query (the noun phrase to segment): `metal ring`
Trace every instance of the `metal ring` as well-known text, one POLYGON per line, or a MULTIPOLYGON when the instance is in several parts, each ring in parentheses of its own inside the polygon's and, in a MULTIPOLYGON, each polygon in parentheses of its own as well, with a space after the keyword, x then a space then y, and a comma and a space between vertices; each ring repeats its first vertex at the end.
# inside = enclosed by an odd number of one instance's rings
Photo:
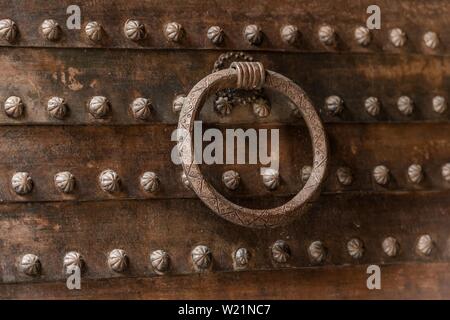
POLYGON ((312 143, 313 151, 313 163, 311 175, 299 193, 286 203, 276 208, 264 209, 251 209, 234 204, 223 196, 210 184, 206 181, 200 170, 199 165, 194 162, 194 149, 192 135, 195 120, 199 113, 209 93, 215 90, 239 86, 245 86, 249 84, 241 64, 233 64, 233 68, 221 70, 205 77, 194 86, 188 95, 181 111, 178 126, 179 132, 190 132, 178 143, 183 169, 192 189, 205 204, 218 215, 232 222, 243 226, 256 228, 275 227, 286 223, 306 212, 311 205, 311 201, 319 194, 321 185, 325 178, 328 158, 328 146, 324 128, 318 115, 310 100, 302 89, 289 79, 277 73, 270 71, 266 71, 258 65, 254 65, 259 71, 257 75, 258 80, 256 83, 284 94, 294 103, 303 117, 308 128, 312 143))

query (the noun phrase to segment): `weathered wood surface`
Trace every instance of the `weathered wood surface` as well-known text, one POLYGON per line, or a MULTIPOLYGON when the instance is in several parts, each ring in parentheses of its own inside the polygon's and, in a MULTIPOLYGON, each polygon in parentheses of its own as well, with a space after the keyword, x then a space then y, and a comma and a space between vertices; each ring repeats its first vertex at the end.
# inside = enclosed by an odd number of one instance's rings
MULTIPOLYGON (((182 168, 171 161, 171 152, 176 143, 170 140, 174 125, 148 125, 144 126, 103 126, 99 127, 81 126, 4 126, 0 127, 0 198, 2 202, 79 201, 118 199, 174 198, 196 197, 194 193, 186 188, 181 182, 182 168), (115 170, 122 179, 121 192, 110 194, 101 190, 98 183, 99 173, 107 169, 115 170), (10 186, 11 178, 16 171, 28 171, 34 182, 33 191, 27 195, 17 195, 10 186), (76 187, 72 194, 63 194, 55 188, 53 178, 59 171, 69 171, 76 177, 76 187), (159 174, 161 181, 161 190, 153 194, 144 192, 139 185, 139 176, 146 171, 153 171, 159 174)), ((354 191, 382 192, 449 190, 450 184, 445 182, 441 175, 441 167, 450 157, 449 125, 417 124, 405 124, 393 126, 384 124, 359 125, 341 124, 329 124, 326 131, 331 145, 329 175, 322 191, 334 193, 354 191), (391 171, 391 182, 386 186, 379 186, 372 179, 372 169, 379 164, 387 165, 391 171), (407 168, 413 163, 422 164, 425 176, 422 183, 415 185, 408 181, 407 168), (348 166, 353 170, 354 182, 349 186, 340 185, 336 177, 336 170, 342 166, 348 166)), ((305 165, 310 165, 312 160, 309 134, 304 126, 271 125, 258 128, 280 129, 280 171, 282 182, 276 191, 268 191, 262 183, 259 171, 261 164, 229 165, 201 165, 206 177, 223 194, 228 196, 261 198, 296 194, 302 185, 301 168, 305 165), (232 191, 225 188, 221 180, 222 173, 230 169, 238 170, 243 182, 238 190, 232 191)), ((228 125, 219 128, 234 128, 228 125)))
MULTIPOLYGON (((81 5, 83 27, 89 20, 99 20, 109 35, 102 44, 94 45, 86 40, 82 31, 66 30, 66 8, 72 1, 0 1, 3 18, 13 18, 21 30, 19 40, 12 45, 0 40, 0 104, 11 95, 21 96, 25 104, 25 116, 16 120, 0 113, 0 298, 407 298, 450 298, 449 184, 443 181, 440 171, 441 164, 450 161, 449 112, 439 115, 432 111, 431 98, 440 94, 449 100, 450 76, 448 18, 439 12, 450 12, 450 4, 442 0, 422 1, 379 1, 382 12, 382 29, 373 33, 373 42, 365 49, 353 41, 353 28, 365 22, 368 1, 339 0, 326 5, 309 1, 246 1, 244 10, 241 1, 224 0, 209 6, 199 1, 86 1, 81 5), (171 109, 173 98, 178 94, 188 92, 194 84, 209 73, 219 55, 230 50, 248 50, 269 69, 285 75, 301 86, 311 98, 324 121, 330 142, 330 174, 324 185, 324 192, 310 212, 289 226, 264 231, 247 229, 233 225, 214 215, 180 181, 181 168, 172 164, 170 135, 179 117, 171 109), (87 262, 82 291, 70 292, 65 288, 62 261, 64 254, 71 250, 81 251, 87 262), (195 276, 189 251, 197 244, 209 245, 214 257, 212 270, 195 276), (115 170, 122 176, 123 190, 114 196, 101 192, 97 182, 98 174, 107 167, 115 170), (169 276, 158 277, 149 268, 149 252, 161 248, 170 252, 173 267, 169 276), (112 273, 106 265, 106 254, 114 248, 124 248, 130 256, 130 268, 123 276, 112 273), (86 103, 93 95, 104 95, 111 101, 112 115, 104 120, 94 120, 87 112, 86 103), (128 40, 122 34, 123 21, 136 17, 146 24, 150 36, 139 44, 128 40), (154 108, 152 118, 147 122, 136 121, 130 116, 129 106, 132 100, 140 96, 152 98, 154 108), (30 172, 36 184, 33 193, 18 197, 10 188, 11 175, 18 170, 30 172), (41 276, 34 279, 17 272, 18 259, 27 252, 40 256, 43 268, 41 276), (53 175, 60 170, 71 170, 78 181, 73 195, 61 195, 53 185, 53 175), (275 265, 270 256, 270 245, 278 239, 285 239, 292 248, 293 257, 285 266, 275 265), (45 106, 51 96, 64 96, 71 110, 66 120, 49 119, 45 106), (162 190, 153 195, 144 194, 139 188, 138 176, 149 169, 161 175, 162 190), (63 29, 62 39, 57 42, 44 41, 38 31, 39 24, 48 17, 58 20, 63 29), (383 264, 383 291, 368 291, 365 286, 366 264, 383 264), (179 44, 168 43, 163 37, 162 25, 170 20, 182 23, 187 33, 186 40, 179 44), (249 46, 242 38, 242 28, 249 23, 260 24, 266 36, 260 47, 249 46), (322 240, 329 251, 325 263, 317 266, 310 263, 306 247, 314 240, 322 240), (326 48, 317 39, 317 28, 323 23, 333 24, 338 34, 338 47, 326 48), (303 35, 294 47, 281 43, 279 28, 288 22, 297 24, 303 35), (252 253, 248 272, 233 272, 232 252, 242 246, 252 253), (332 117, 323 111, 324 98, 337 94, 345 100, 345 109, 341 117, 332 117), (386 188, 372 182, 371 169, 380 163, 390 167, 392 181, 386 188), (430 257, 418 256, 413 249, 420 234, 430 234, 436 245, 430 257), (208 26, 218 24, 226 31, 226 42, 218 48, 210 44, 205 36, 208 26), (394 49, 388 40, 388 29, 398 26, 406 31, 409 40, 404 48, 394 49), (362 259, 355 261, 346 252, 346 242, 354 236, 364 241, 365 253, 362 259), (416 187, 407 181, 406 170, 411 163, 423 164, 425 181, 416 187), (380 244, 387 235, 399 239, 401 253, 395 258, 386 257, 380 244), (415 102, 415 113, 408 118, 397 111, 396 101, 402 95, 409 95, 415 102), (341 187, 334 174, 341 165, 353 169, 355 180, 351 186, 341 187), (433 52, 423 47, 422 35, 429 30, 439 32, 441 47, 433 52), (382 103, 382 113, 374 119, 362 107, 368 96, 377 96, 382 103)), ((274 192, 268 192, 260 182, 259 166, 204 166, 205 175, 224 195, 241 204, 259 208, 279 205, 301 188, 300 170, 311 158, 308 134, 301 122, 291 114, 287 101, 268 91, 273 113, 266 119, 256 119, 250 108, 237 107, 229 117, 221 118, 212 111, 212 104, 209 100, 200 117, 204 122, 222 129, 231 127, 280 128, 282 185, 274 192), (236 168, 242 176, 242 186, 236 193, 225 190, 220 180, 223 170, 236 168)))
MULTIPOLYGON (((368 17, 367 8, 374 1, 366 0, 361 1, 341 0, 325 4, 318 2, 289 0, 277 1, 261 1, 251 0, 245 1, 227 0, 208 3, 196 0, 182 1, 171 0, 147 1, 121 1, 117 0, 85 1, 77 4, 81 7, 82 30, 68 30, 66 23, 67 17, 66 8, 74 2, 69 0, 59 1, 25 0, 15 1, 1 0, 2 16, 15 20, 20 30, 20 37, 14 46, 34 47, 80 47, 153 49, 168 48, 208 49, 223 48, 238 50, 269 50, 307 52, 328 52, 401 53, 448 54, 450 35, 446 31, 450 26, 445 14, 438 14, 450 11, 450 4, 444 0, 422 1, 418 0, 412 1, 405 0, 399 1, 380 0, 376 3, 381 9, 381 30, 373 30, 373 42, 366 48, 359 46, 354 39, 354 28, 365 24, 368 17), (137 43, 126 39, 123 34, 123 23, 130 18, 139 19, 145 24, 149 34, 147 38, 137 43), (57 20, 63 29, 62 40, 55 42, 45 41, 39 33, 39 26, 43 20, 51 18, 57 20), (186 32, 186 39, 179 44, 168 43, 163 34, 163 25, 173 20, 182 24, 186 32), (107 37, 100 45, 91 44, 84 34, 84 25, 93 20, 99 21, 106 31, 107 37), (318 28, 325 23, 332 25, 338 34, 338 45, 334 48, 326 47, 319 42, 317 35, 318 28), (264 38, 261 46, 253 46, 247 43, 242 36, 244 27, 249 24, 258 24, 264 32, 264 38), (301 32, 300 40, 294 45, 285 44, 280 37, 280 29, 287 24, 296 24, 301 32), (408 40, 404 48, 397 49, 388 41, 388 30, 401 27, 407 34, 408 40), (226 37, 222 46, 217 47, 210 43, 206 36, 207 30, 211 25, 220 25, 225 31, 226 37), (441 43, 439 49, 434 51, 428 50, 423 44, 422 35, 429 30, 439 32, 441 43)), ((8 42, 2 40, 1 45, 10 46, 8 42)))
MULTIPOLYGON (((0 250, 1 254, 0 275, 3 283, 28 282, 44 282, 64 279, 62 260, 66 252, 73 250, 80 252, 85 258, 87 269, 83 275, 84 279, 98 279, 116 277, 151 277, 158 276, 149 268, 149 254, 155 249, 163 249, 170 253, 172 264, 170 276, 195 272, 189 254, 196 245, 203 244, 209 246, 213 253, 212 273, 233 270, 232 253, 240 247, 246 247, 251 255, 249 270, 262 270, 282 268, 315 267, 362 264, 381 264, 449 261, 450 253, 448 227, 450 198, 447 193, 428 193, 424 194, 389 194, 375 196, 359 194, 323 195, 309 213, 290 225, 269 230, 257 230, 236 226, 214 215, 197 199, 122 201, 110 201, 67 203, 5 204, 0 207, 0 250), (34 279, 17 271, 16 265, 21 256, 26 253, 34 253, 40 257, 42 265, 42 275, 34 279), (130 258, 130 268, 122 275, 110 271, 106 262, 108 252, 115 248, 125 249, 130 258), (292 257, 285 265, 278 265, 271 260, 270 246, 278 239, 285 239, 291 247, 292 257), (310 264, 307 249, 310 243, 316 240, 322 240, 329 251, 323 265, 310 264), (429 257, 418 256, 414 247, 419 236, 426 233, 430 234, 436 246, 429 257), (361 259, 355 260, 347 253, 346 242, 354 237, 358 237, 364 242, 365 252, 361 259), (381 246, 382 240, 388 236, 396 237, 400 245, 400 251, 397 257, 390 258, 383 253, 381 246)), ((249 206, 268 206, 274 203, 273 199, 240 201, 249 206)), ((277 205, 287 199, 276 199, 277 205)))
POLYGON ((204 275, 177 276, 157 278, 116 278, 100 280, 89 280, 82 282, 82 290, 68 290, 63 282, 35 283, 27 283, 4 285, 0 285, 0 298, 7 299, 168 299, 329 299, 450 299, 450 282, 449 263, 413 263, 409 264, 389 265, 381 266, 382 277, 381 284, 382 290, 368 290, 366 286, 367 275, 366 271, 367 265, 302 269, 298 270, 237 272, 233 273, 215 273, 204 275))
MULTIPOLYGON (((177 94, 187 94, 196 83, 211 72, 214 63, 220 52, 166 51, 155 51, 147 52, 127 50, 36 49, 0 48, 0 100, 2 104, 10 95, 16 95, 24 99, 25 113, 21 119, 13 119, 0 112, 0 124, 53 124, 57 125, 90 124, 143 124, 131 116, 129 106, 134 99, 141 96, 150 98, 153 102, 154 111, 149 123, 177 123, 179 116, 172 111, 172 102, 177 94), (90 98, 96 95, 103 95, 111 101, 112 114, 106 119, 95 120, 88 112, 87 105, 90 98), (65 120, 52 119, 46 111, 48 99, 53 96, 59 96, 66 99, 70 112, 65 120)), ((255 53, 254 58, 264 64, 266 68, 283 74, 301 86, 312 100, 325 122, 448 122, 450 112, 440 115, 432 110, 432 100, 435 95, 442 95, 449 100, 448 89, 450 85, 450 57, 407 55, 369 55, 361 54, 347 55, 323 54, 255 53), (325 97, 337 94, 345 100, 345 110, 341 116, 329 116, 323 108, 325 97), (397 108, 397 99, 403 95, 411 96, 416 107, 412 116, 403 116, 397 108), (364 108, 364 100, 370 96, 378 97, 382 104, 381 114, 374 118, 367 114, 364 108)), ((230 116, 222 118, 213 111, 212 101, 207 102, 200 119, 210 123, 226 123, 297 122, 297 118, 293 116, 286 100, 268 93, 273 105, 271 115, 265 119, 257 119, 249 107, 236 107, 230 116)))

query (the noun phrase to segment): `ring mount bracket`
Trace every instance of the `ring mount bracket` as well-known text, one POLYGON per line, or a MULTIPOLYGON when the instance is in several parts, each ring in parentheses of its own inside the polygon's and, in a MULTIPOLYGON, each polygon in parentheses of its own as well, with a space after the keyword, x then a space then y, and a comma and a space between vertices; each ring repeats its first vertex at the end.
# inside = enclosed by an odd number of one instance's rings
POLYGON ((247 90, 262 89, 265 81, 265 70, 263 65, 259 62, 233 62, 230 67, 231 68, 237 71, 237 88, 247 90))

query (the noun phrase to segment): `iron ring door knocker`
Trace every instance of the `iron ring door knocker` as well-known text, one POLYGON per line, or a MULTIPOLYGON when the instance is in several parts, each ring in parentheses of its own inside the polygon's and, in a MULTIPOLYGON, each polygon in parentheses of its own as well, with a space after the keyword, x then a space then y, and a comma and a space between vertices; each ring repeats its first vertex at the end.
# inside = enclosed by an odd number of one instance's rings
POLYGON ((324 128, 318 115, 310 100, 302 89, 291 80, 273 71, 265 70, 262 64, 258 62, 234 62, 229 69, 220 70, 207 76, 198 82, 189 93, 182 108, 178 124, 178 132, 190 133, 178 138, 178 147, 183 168, 193 190, 202 201, 213 211, 220 216, 236 224, 248 227, 259 228, 275 227, 284 224, 301 215, 311 206, 311 201, 319 194, 321 185, 325 178, 328 159, 328 146, 324 128), (313 163, 311 175, 299 193, 286 203, 276 208, 264 209, 252 209, 240 206, 230 201, 223 196, 209 183, 205 179, 198 165, 193 160, 194 149, 193 142, 191 138, 195 120, 201 109, 207 96, 213 91, 234 87, 245 89, 257 89, 265 87, 275 90, 288 97, 295 104, 306 123, 311 137, 313 152, 313 163))

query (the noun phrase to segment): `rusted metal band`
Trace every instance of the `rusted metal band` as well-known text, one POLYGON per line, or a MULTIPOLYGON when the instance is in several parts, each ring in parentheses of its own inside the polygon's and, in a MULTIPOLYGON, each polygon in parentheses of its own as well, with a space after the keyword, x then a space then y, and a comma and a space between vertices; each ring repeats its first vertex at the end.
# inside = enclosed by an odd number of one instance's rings
POLYGON ((260 89, 263 87, 265 80, 265 70, 263 65, 259 62, 233 62, 230 67, 236 70, 237 74, 237 88, 240 89, 250 90, 255 89, 260 89))

